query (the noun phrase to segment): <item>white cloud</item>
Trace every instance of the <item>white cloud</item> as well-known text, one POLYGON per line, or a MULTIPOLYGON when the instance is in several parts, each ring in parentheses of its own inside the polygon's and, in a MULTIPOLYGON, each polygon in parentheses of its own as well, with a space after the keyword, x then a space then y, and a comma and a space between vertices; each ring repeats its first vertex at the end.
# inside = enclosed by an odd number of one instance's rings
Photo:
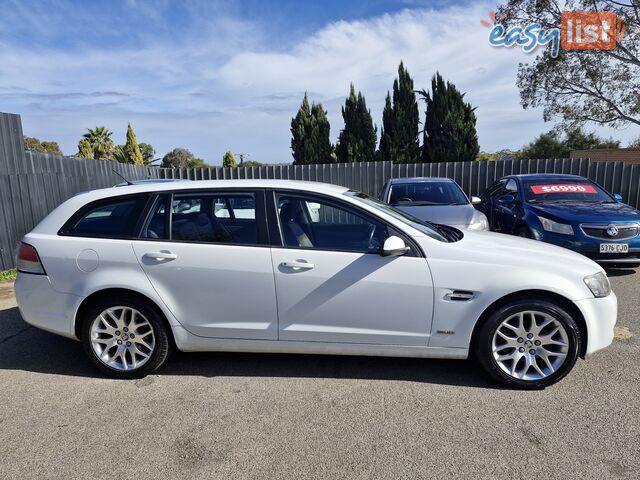
MULTIPOLYGON (((0 43, 0 101, 5 108, 22 114, 26 134, 60 141, 64 151, 72 153, 84 128, 104 124, 116 132, 116 142, 123 142, 127 120, 132 122, 140 140, 154 144, 160 155, 177 146, 187 147, 211 163, 218 163, 226 149, 251 153, 254 160, 278 163, 291 161, 289 125, 305 90, 328 109, 334 140, 342 126, 340 108, 351 81, 364 93, 376 123, 380 124, 385 94, 391 87, 400 59, 406 63, 418 89, 429 87, 431 77, 437 70, 467 93, 466 99, 477 107, 479 139, 484 151, 518 147, 552 126, 543 124, 540 112, 521 110, 515 79, 518 61, 527 60, 520 51, 490 48, 486 40, 487 31, 478 21, 487 15, 486 4, 463 7, 411 10, 366 20, 333 22, 286 50, 270 45, 258 22, 227 16, 220 8, 193 11, 194 22, 187 32, 161 30, 139 36, 134 47, 128 44, 111 49, 87 43, 68 50, 22 48, 0 43)), ((170 19, 156 17, 147 8, 147 19, 164 27, 170 19)), ((615 132, 616 138, 631 138, 631 132, 615 132)), ((133 8, 146 3, 132 1, 133 8)))

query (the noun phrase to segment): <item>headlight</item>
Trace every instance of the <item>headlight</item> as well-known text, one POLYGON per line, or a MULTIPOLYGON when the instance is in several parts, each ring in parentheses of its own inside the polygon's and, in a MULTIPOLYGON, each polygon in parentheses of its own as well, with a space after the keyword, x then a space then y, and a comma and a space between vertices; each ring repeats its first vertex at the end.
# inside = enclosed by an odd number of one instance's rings
POLYGON ((607 297, 611 292, 611 287, 608 279, 604 272, 598 272, 598 273, 584 277, 584 282, 596 298, 607 297))
POLYGON ((544 230, 555 233, 570 235, 574 235, 573 226, 565 224, 556 222, 551 220, 547 218, 538 216, 538 218, 542 225, 544 230))
POLYGON ((489 231, 489 224, 486 216, 482 212, 475 210, 473 214, 471 222, 467 228, 471 230, 482 231, 489 231))

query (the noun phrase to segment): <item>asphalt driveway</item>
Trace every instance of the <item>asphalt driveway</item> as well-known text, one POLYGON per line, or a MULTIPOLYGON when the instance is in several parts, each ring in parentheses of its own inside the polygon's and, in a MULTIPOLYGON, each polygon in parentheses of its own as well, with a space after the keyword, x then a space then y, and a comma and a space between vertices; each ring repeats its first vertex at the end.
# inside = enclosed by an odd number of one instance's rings
POLYGON ((21 319, 9 286, 0 286, 0 479, 39 478, 298 478, 579 478, 583 479, 640 478, 640 274, 630 269, 609 272, 621 306, 615 344, 586 361, 579 361, 569 378, 544 391, 524 392, 499 389, 488 383, 472 363, 460 361, 288 355, 227 354, 176 354, 158 374, 136 381, 119 381, 102 378, 86 362, 79 344, 29 327, 21 319))

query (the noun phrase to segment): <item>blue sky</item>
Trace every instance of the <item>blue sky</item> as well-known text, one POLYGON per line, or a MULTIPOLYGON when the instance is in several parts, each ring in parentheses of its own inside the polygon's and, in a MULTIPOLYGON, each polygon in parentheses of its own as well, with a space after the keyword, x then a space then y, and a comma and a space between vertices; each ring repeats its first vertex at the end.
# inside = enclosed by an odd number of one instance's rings
MULTIPOLYGON (((415 0, 323 1, 213 1, 125 0, 120 1, 0 0, 0 110, 21 114, 26 135, 59 142, 65 153, 74 154, 79 138, 89 126, 104 125, 113 130, 115 143, 124 143, 127 121, 132 123, 139 140, 153 144, 159 157, 174 147, 185 147, 212 164, 219 164, 225 150, 249 153, 252 160, 274 163, 291 162, 289 125, 305 91, 328 110, 333 141, 343 126, 340 110, 351 81, 364 93, 375 122, 380 125, 384 97, 392 84, 400 59, 407 65, 417 88, 427 88, 436 69, 467 94, 466 98, 477 108, 479 140, 483 151, 520 147, 553 124, 543 124, 539 110, 522 111, 515 82, 517 63, 528 59, 521 51, 491 48, 479 20, 486 17, 493 3, 415 0)), ((600 129, 598 133, 627 141, 638 132, 600 129)))

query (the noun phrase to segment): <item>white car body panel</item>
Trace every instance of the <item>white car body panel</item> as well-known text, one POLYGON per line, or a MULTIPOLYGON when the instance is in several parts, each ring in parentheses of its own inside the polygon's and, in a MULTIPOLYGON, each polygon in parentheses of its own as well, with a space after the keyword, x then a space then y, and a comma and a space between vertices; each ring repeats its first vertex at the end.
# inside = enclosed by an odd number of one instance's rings
POLYGON ((206 337, 277 340, 278 323, 273 273, 269 248, 259 247, 136 240, 132 243, 135 254, 152 285, 165 305, 181 323, 185 329, 195 335, 206 337), (147 253, 167 251, 177 255, 175 260, 166 261, 153 259, 147 253))
POLYGON ((136 185, 93 191, 73 197, 54 210, 23 241, 37 248, 48 276, 19 274, 16 284, 17 298, 24 320, 40 328, 74 338, 76 312, 83 300, 95 292, 109 288, 129 289, 144 295, 159 307, 169 322, 178 348, 187 351, 220 350, 466 358, 473 329, 480 316, 490 305, 506 295, 527 290, 541 290, 560 295, 581 309, 588 329, 587 355, 612 343, 617 301, 614 294, 596 299, 581 279, 602 270, 597 264, 574 252, 536 241, 490 233, 465 231, 463 240, 449 244, 432 238, 389 215, 344 194, 346 188, 316 183, 268 180, 232 180, 136 185), (268 188, 304 191, 329 196, 356 206, 396 227, 420 246, 426 258, 394 257, 313 250, 135 240, 117 240, 60 236, 56 233, 75 211, 94 200, 135 193, 210 188, 268 188), (146 265, 143 254, 162 250, 174 252, 178 259, 146 265), (280 263, 301 260, 315 264, 313 269, 292 273, 279 271, 280 263), (471 299, 454 302, 446 296, 456 290, 471 293, 471 299))
POLYGON ((337 343, 360 343, 427 347, 431 324, 433 304, 431 275, 425 258, 411 257, 384 257, 374 254, 275 248, 272 253, 276 285, 280 330, 279 339, 289 341, 307 341, 337 343), (291 261, 305 262, 314 266, 310 269, 289 268, 283 265, 291 261))

